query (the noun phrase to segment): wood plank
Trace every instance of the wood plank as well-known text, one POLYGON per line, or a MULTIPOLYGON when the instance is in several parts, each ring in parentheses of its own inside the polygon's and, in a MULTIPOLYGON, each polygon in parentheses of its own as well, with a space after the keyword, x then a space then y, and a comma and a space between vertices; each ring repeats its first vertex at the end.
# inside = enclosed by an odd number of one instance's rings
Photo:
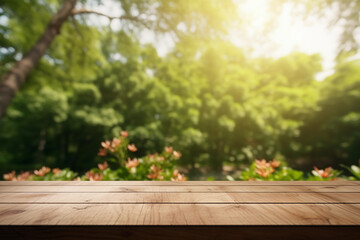
POLYGON ((222 203, 226 204, 243 203, 258 203, 265 204, 272 203, 276 204, 289 203, 313 203, 311 204, 326 203, 340 204, 347 203, 360 204, 360 193, 272 193, 210 193, 159 193, 148 192, 148 193, 62 193, 0 193, 0 204, 17 203, 23 204, 28 203, 39 204, 43 203, 50 204, 70 203, 75 204, 106 203, 110 204, 131 203, 139 204, 146 203, 160 204, 163 203, 186 204, 192 203, 195 204, 203 204, 210 203, 215 204, 222 203))
POLYGON ((256 185, 263 186, 273 185, 278 186, 289 186, 287 185, 294 186, 300 185, 305 186, 339 186, 337 185, 345 186, 360 185, 360 181, 186 181, 182 182, 170 181, 95 181, 91 182, 87 181, 0 181, 0 186, 26 186, 30 185, 41 186, 72 186, 76 185, 109 186, 175 186, 219 186, 217 185, 226 186, 252 186, 256 185))
POLYGON ((0 225, 120 225, 124 226, 131 225, 164 225, 168 226, 179 225, 360 225, 360 204, 307 204, 202 204, 198 205, 192 204, 0 204, 0 225))
POLYGON ((90 226, 5 226, 0 226, 0 235, 3 239, 20 240, 26 239, 49 240, 74 239, 78 240, 117 239, 135 240, 139 239, 146 240, 151 240, 155 239, 160 240, 175 240, 194 239, 198 240, 219 239, 241 239, 245 240, 262 239, 270 240, 289 239, 293 240, 316 239, 336 240, 343 239, 353 239, 360 235, 360 226, 299 226, 150 226, 90 226))
POLYGON ((44 185, 40 186, 8 186, 6 185, 0 186, 0 193, 33 192, 33 193, 50 192, 86 192, 90 193, 103 192, 113 193, 120 192, 173 192, 177 193, 192 192, 264 192, 276 192, 280 193, 291 192, 360 192, 360 186, 309 186, 280 186, 274 185, 264 186, 260 185, 248 186, 249 185, 241 186, 184 186, 180 185, 176 186, 104 186, 94 186, 89 184, 87 185, 61 186, 48 186, 44 185))

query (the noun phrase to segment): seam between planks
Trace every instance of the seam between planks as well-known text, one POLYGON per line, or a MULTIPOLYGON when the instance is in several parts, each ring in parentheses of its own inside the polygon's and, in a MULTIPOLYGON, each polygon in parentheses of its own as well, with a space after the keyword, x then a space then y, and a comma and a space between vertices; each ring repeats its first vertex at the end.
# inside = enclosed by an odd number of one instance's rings
POLYGON ((179 205, 183 204, 190 205, 200 205, 207 204, 214 205, 218 204, 235 205, 251 204, 282 205, 310 205, 308 204, 315 205, 349 205, 360 204, 360 202, 239 202, 233 201, 235 202, 15 202, 17 203, 11 202, 1 202, 0 205, 3 204, 8 204, 6 205, 14 204, 12 205, 21 204, 28 204, 33 205, 40 204, 38 205, 45 204, 53 205, 56 204, 77 204, 82 205, 82 204, 86 205, 99 204, 115 204, 119 205, 126 204, 128 205, 133 204, 143 204, 145 205, 150 204, 154 204, 158 205, 162 204, 175 205, 179 205))
POLYGON ((0 189, 2 187, 15 187, 20 186, 29 187, 33 186, 40 187, 54 186, 55 187, 85 187, 90 186, 92 187, 97 186, 102 187, 100 186, 113 187, 149 187, 155 186, 166 187, 190 187, 194 186, 213 187, 222 186, 229 187, 236 186, 240 187, 243 186, 260 187, 265 186, 263 187, 270 186, 281 186, 296 187, 307 186, 311 187, 315 186, 315 187, 319 186, 330 187, 338 187, 345 186, 356 187, 360 187, 360 183, 359 185, 355 184, 333 185, 325 185, 303 184, 299 185, 299 184, 292 185, 284 184, 258 184, 254 185, 252 184, 226 185, 215 184, 213 185, 202 185, 198 184, 184 185, 177 184, 171 185, 160 185, 162 184, 154 185, 149 185, 145 184, 139 185, 110 185, 106 184, 102 185, 97 185, 99 184, 94 185, 88 184, 90 185, 61 185, 55 184, 53 185, 27 184, 22 185, 16 184, 13 185, 0 185, 0 189))
POLYGON ((276 191, 278 192, 272 191, 216 191, 210 190, 212 191, 104 191, 100 192, 94 191, 83 191, 79 192, 75 191, 46 191, 48 192, 42 191, 29 192, 13 191, 8 191, 10 192, 4 191, 0 192, 0 194, 3 193, 24 193, 28 194, 39 193, 46 193, 50 194, 55 193, 80 193, 78 194, 85 193, 96 193, 100 194, 109 193, 241 193, 245 194, 254 193, 312 193, 316 194, 327 193, 339 193, 337 194, 346 193, 360 193, 360 192, 346 191, 348 192, 336 192, 314 191, 290 191, 292 192, 286 191, 276 191))

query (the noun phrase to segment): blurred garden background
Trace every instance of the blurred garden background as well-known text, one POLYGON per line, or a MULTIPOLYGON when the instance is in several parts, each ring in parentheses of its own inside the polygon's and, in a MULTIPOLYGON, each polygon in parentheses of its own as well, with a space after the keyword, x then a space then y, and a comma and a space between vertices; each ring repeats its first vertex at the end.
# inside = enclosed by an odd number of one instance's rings
POLYGON ((359 161, 360 157, 360 0, 93 0, 0 0, 0 108, 0 172, 5 180, 14 180, 19 173, 20 178, 36 180, 245 180, 304 180, 360 179, 359 161), (33 68, 12 70, 27 53, 39 54, 34 49, 39 38, 49 39, 50 34, 54 34, 39 61, 32 59, 33 68), (71 5, 62 19, 53 19, 66 4, 71 5), (59 30, 51 33, 46 31, 54 20, 59 30), (13 93, 8 89, 15 84, 13 93), (5 99, 11 99, 7 105, 5 99))

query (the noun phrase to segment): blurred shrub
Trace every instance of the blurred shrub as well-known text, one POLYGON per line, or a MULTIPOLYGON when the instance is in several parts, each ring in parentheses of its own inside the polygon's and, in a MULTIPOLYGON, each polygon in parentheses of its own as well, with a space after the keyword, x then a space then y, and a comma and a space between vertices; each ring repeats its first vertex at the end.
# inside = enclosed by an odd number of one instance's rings
POLYGON ((13 181, 70 181, 74 179, 77 175, 78 174, 74 172, 67 168, 62 170, 58 168, 51 169, 47 167, 43 166, 42 168, 38 170, 34 170, 33 173, 29 172, 30 171, 23 172, 17 175, 15 171, 3 175, 4 180, 13 181))
MULTIPOLYGON (((129 142, 127 131, 121 131, 120 136, 101 142, 101 147, 97 155, 106 160, 102 163, 99 163, 97 167, 90 170, 81 176, 67 168, 63 169, 56 168, 52 169, 44 166, 38 170, 23 172, 17 175, 15 170, 3 175, 4 180, 13 181, 24 181, 29 180, 42 181, 65 181, 74 180, 78 181, 83 180, 97 181, 136 180, 161 180, 182 181, 186 180, 185 176, 178 171, 175 167, 176 160, 181 157, 181 153, 175 150, 171 147, 167 147, 160 153, 149 154, 140 158, 132 157, 138 149, 135 144, 129 142)), ((298 180, 323 181, 343 179, 356 180, 360 180, 360 167, 353 165, 351 167, 343 166, 351 172, 353 176, 349 178, 339 176, 343 173, 330 167, 323 169, 319 169, 315 166, 311 173, 305 175, 303 171, 295 170, 287 166, 286 161, 279 161, 274 159, 270 161, 264 159, 256 160, 236 178, 229 176, 225 176, 230 181, 235 180, 258 181, 264 180, 271 181, 293 181, 298 180)), ((214 180, 214 178, 210 177, 206 180, 214 180)))
POLYGON ((132 153, 137 151, 135 144, 130 144, 128 138, 128 132, 122 131, 120 136, 112 139, 112 141, 107 140, 101 143, 102 148, 99 151, 98 155, 108 160, 97 165, 99 166, 88 171, 82 176, 78 176, 78 174, 68 169, 62 169, 55 168, 51 170, 50 168, 44 166, 38 170, 34 170, 33 173, 26 172, 16 175, 15 171, 3 175, 4 180, 15 181, 35 180, 39 181, 42 180, 46 181, 85 180, 95 181, 108 180, 114 181, 117 180, 163 180, 182 181, 186 180, 185 176, 175 169, 175 161, 181 157, 181 153, 175 150, 171 147, 165 147, 162 153, 150 154, 141 158, 131 158, 132 153))
POLYGON ((304 173, 301 171, 295 170, 287 166, 285 162, 281 161, 273 160, 268 162, 264 159, 260 160, 256 160, 251 164, 249 168, 241 172, 239 179, 242 180, 260 180, 281 181, 304 180, 304 173))
POLYGON ((323 170, 324 169, 319 169, 315 166, 314 165, 314 170, 312 170, 312 175, 309 176, 308 180, 311 181, 322 181, 333 180, 337 180, 341 173, 341 171, 333 169, 332 167, 328 167, 323 170))
MULTIPOLYGON (((315 181, 319 181, 340 180, 338 179, 346 180, 346 177, 340 177, 341 171, 333 169, 331 166, 325 169, 319 169, 315 166, 310 174, 305 175, 303 171, 295 170, 287 166, 286 162, 274 160, 270 161, 267 161, 264 159, 261 160, 255 160, 250 166, 250 167, 241 172, 240 176, 238 178, 234 178, 230 176, 226 176, 228 180, 235 180, 260 181, 293 181, 300 180, 315 181)), ((350 168, 356 173, 357 169, 360 177, 360 168, 353 166, 350 168)), ((352 176, 349 180, 356 180, 352 176)))

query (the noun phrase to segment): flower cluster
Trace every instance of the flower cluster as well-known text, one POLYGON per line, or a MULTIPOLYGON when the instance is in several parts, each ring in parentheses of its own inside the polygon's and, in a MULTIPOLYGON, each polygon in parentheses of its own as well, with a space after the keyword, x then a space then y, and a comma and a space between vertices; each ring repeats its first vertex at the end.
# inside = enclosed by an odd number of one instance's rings
POLYGON ((163 180, 164 178, 164 176, 161 176, 160 173, 163 172, 163 171, 160 166, 155 166, 153 163, 150 168, 151 172, 147 175, 148 178, 152 180, 156 179, 159 180, 163 180))
POLYGON ((181 181, 186 179, 184 175, 179 173, 174 168, 175 161, 181 157, 181 153, 175 150, 170 146, 166 146, 161 153, 153 153, 139 158, 138 148, 134 143, 130 143, 129 138, 129 133, 126 131, 121 131, 119 137, 114 137, 111 141, 107 140, 101 143, 101 147, 99 151, 98 156, 106 158, 108 160, 102 164, 98 164, 98 168, 95 168, 88 171, 82 179, 87 180, 172 180, 181 181), (111 170, 110 166, 115 168, 115 170, 111 170))
POLYGON ((29 171, 25 172, 22 173, 16 176, 16 172, 14 170, 9 173, 7 173, 3 175, 3 179, 9 181, 25 181, 30 179, 32 175, 29 171))
POLYGON ((184 174, 180 174, 178 169, 174 169, 173 161, 181 157, 181 153, 172 149, 172 147, 166 146, 162 153, 157 153, 149 154, 142 158, 128 158, 125 166, 128 170, 132 178, 139 178, 139 176, 148 180, 163 180, 182 181, 186 180, 184 174))
POLYGON ((275 159, 269 162, 268 163, 265 159, 259 160, 256 159, 255 161, 255 165, 256 167, 255 172, 260 175, 260 176, 265 178, 269 176, 269 175, 275 171, 275 169, 279 167, 281 163, 280 162, 280 161, 275 160, 275 159))
MULTIPOLYGON (((120 146, 121 148, 122 143, 127 142, 126 139, 129 135, 127 131, 121 131, 120 133, 120 137, 116 138, 115 136, 112 140, 112 141, 107 140, 101 143, 102 148, 100 149, 99 150, 98 155, 101 156, 105 156, 109 153, 116 153, 119 149, 120 146)), ((133 152, 137 151, 137 149, 134 144, 130 144, 129 146, 128 144, 128 149, 133 152)))
POLYGON ((9 173, 7 173, 3 175, 3 179, 9 181, 16 181, 45 180, 49 181, 54 180, 73 180, 76 176, 77 174, 72 171, 68 169, 64 169, 62 170, 58 168, 55 168, 51 170, 49 167, 44 166, 37 170, 34 170, 32 174, 30 171, 23 172, 17 175, 15 171, 14 170, 9 173))
MULTIPOLYGON (((301 171, 295 170, 289 167, 287 167, 285 162, 274 159, 270 161, 267 161, 264 159, 259 160, 257 159, 250 165, 251 166, 240 173, 239 180, 248 180, 252 181, 259 180, 282 181, 303 180, 303 172, 301 171)), ((229 176, 227 177, 231 179, 233 177, 229 176)))
POLYGON ((117 148, 121 143, 122 142, 121 139, 116 138, 112 138, 114 139, 110 142, 111 141, 107 140, 101 143, 102 149, 100 149, 98 155, 102 156, 106 156, 107 150, 111 152, 115 152, 117 148))
POLYGON ((338 180, 338 176, 342 173, 339 171, 335 170, 331 167, 328 167, 324 169, 318 169, 317 166, 314 166, 314 170, 312 170, 312 176, 309 177, 309 180, 338 180))
POLYGON ((48 173, 49 173, 51 169, 47 167, 43 166, 42 168, 38 170, 34 170, 34 174, 38 176, 43 176, 48 173))
POLYGON ((108 163, 105 161, 103 164, 99 163, 98 166, 98 168, 102 171, 108 168, 108 163))
MULTIPOLYGON (((254 181, 258 180, 279 181, 289 181, 300 180, 317 181, 338 180, 341 172, 330 167, 323 169, 319 169, 315 166, 310 175, 309 173, 306 174, 302 171, 296 170, 291 168, 286 165, 286 162, 273 159, 272 161, 267 161, 264 159, 258 160, 256 159, 250 166, 250 167, 241 172, 240 176, 238 178, 230 176, 227 176, 227 179, 232 180, 236 179, 254 181)), ((355 169, 353 165, 349 170, 355 169)), ((359 171, 359 180, 360 178, 360 169, 359 171)))
POLYGON ((148 154, 143 157, 136 157, 138 149, 134 143, 130 144, 128 138, 130 134, 126 131, 121 131, 119 137, 114 137, 111 141, 107 140, 100 143, 101 147, 98 154, 99 157, 106 158, 106 161, 97 164, 97 168, 93 168, 86 172, 84 175, 80 176, 68 169, 63 169, 55 168, 51 170, 49 167, 44 166, 39 169, 34 171, 33 174, 26 172, 16 175, 15 171, 3 175, 3 179, 11 181, 34 180, 72 180, 76 181, 85 180, 93 181, 120 180, 163 180, 182 181, 186 180, 184 174, 179 173, 179 170, 175 169, 175 161, 181 157, 181 153, 175 150, 170 146, 166 146, 161 153, 148 154))
POLYGON ((126 164, 126 167, 132 169, 132 168, 136 168, 139 164, 140 163, 137 158, 132 159, 128 158, 128 160, 126 164))
POLYGON ((314 168, 315 172, 313 172, 313 174, 324 178, 329 177, 332 175, 332 169, 333 171, 332 167, 329 167, 324 170, 322 169, 319 170, 315 165, 314 168))
POLYGON ((180 174, 178 170, 177 169, 173 171, 173 178, 171 178, 171 181, 186 181, 186 176, 185 178, 184 174, 180 174))
POLYGON ((103 174, 99 173, 95 173, 95 172, 91 170, 87 172, 86 173, 85 175, 86 177, 89 181, 101 181, 103 178, 103 174))

